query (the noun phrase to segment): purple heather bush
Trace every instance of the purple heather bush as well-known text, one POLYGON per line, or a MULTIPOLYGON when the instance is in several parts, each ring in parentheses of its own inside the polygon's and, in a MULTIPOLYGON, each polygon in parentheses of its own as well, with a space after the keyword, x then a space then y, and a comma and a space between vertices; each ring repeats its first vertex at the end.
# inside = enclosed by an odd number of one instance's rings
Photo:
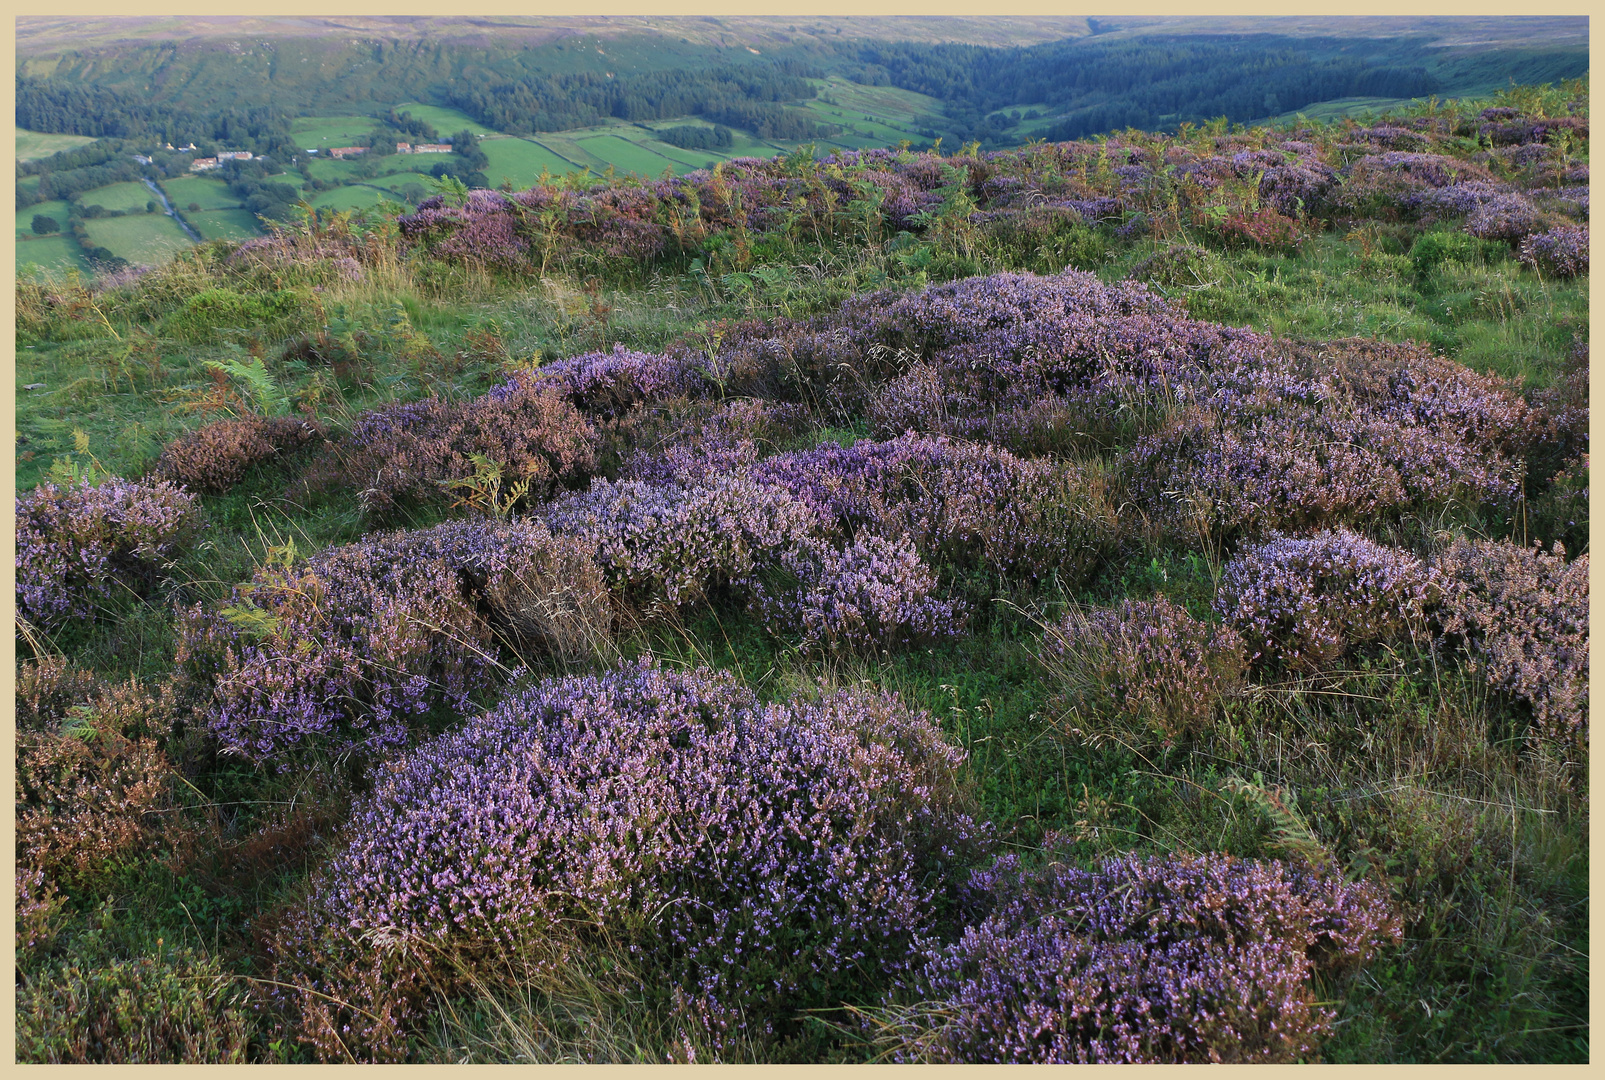
POLYGON ((1587 274, 1589 265, 1589 229, 1564 226, 1540 233, 1530 234, 1520 241, 1519 258, 1525 264, 1552 278, 1567 278, 1587 274))
POLYGON ((505 483, 528 482, 530 502, 547 497, 561 485, 585 478, 595 467, 596 431, 570 403, 537 381, 520 378, 477 399, 461 403, 432 398, 363 413, 325 468, 335 479, 360 487, 362 504, 369 512, 383 517, 402 497, 440 498, 443 485, 476 476, 476 455, 500 466, 505 483))
POLYGON ((936 580, 907 540, 868 535, 841 547, 819 541, 806 541, 780 554, 773 571, 758 576, 752 587, 752 609, 776 635, 796 640, 803 651, 877 653, 957 635, 963 627, 962 603, 938 598, 936 580))
POLYGON ((1342 524, 1457 501, 1499 505, 1519 499, 1522 456, 1530 447, 1534 429, 1528 406, 1505 380, 1481 374, 1418 347, 1344 340, 1312 347, 1256 336, 1237 339, 1216 355, 1214 370, 1185 391, 1189 403, 1173 411, 1159 432, 1142 438, 1122 457, 1133 492, 1155 520, 1178 533, 1208 542, 1236 536, 1342 524))
POLYGON ((1110 733, 1123 741, 1166 746, 1207 733, 1222 702, 1241 690, 1247 666, 1243 639, 1232 626, 1206 624, 1161 595, 1150 601, 1127 599, 1112 607, 1073 610, 1043 635, 1041 660, 1051 680, 1054 707, 1062 713, 1061 724, 1094 741, 1110 733))
POLYGON ((238 483, 252 466, 305 446, 324 434, 322 425, 313 420, 294 417, 273 417, 249 416, 215 421, 179 437, 165 448, 154 469, 158 477, 181 484, 192 490, 213 493, 224 493, 238 483))
POLYGON ((290 567, 263 566, 220 607, 195 606, 182 617, 177 662, 210 693, 201 711, 224 750, 262 761, 308 747, 378 753, 406 742, 410 722, 436 707, 468 708, 471 694, 495 679, 501 644, 579 661, 603 651, 612 615, 602 579, 583 546, 534 522, 504 523, 472 518, 422 530, 371 535, 362 541, 330 549, 290 567))
POLYGON ((1444 593, 1435 573, 1411 553, 1379 544, 1345 529, 1302 538, 1278 536, 1242 552, 1225 565, 1215 604, 1222 616, 1244 636, 1251 662, 1276 661, 1294 670, 1320 670, 1358 647, 1424 637, 1428 616, 1444 593))
POLYGON ((1505 541, 1483 541, 1459 537, 1437 563, 1446 584, 1442 620, 1446 632, 1467 641, 1485 668, 1489 684, 1531 705, 1536 735, 1567 749, 1587 754, 1588 702, 1588 554, 1567 561, 1558 545, 1551 554, 1505 541))
POLYGON ((589 491, 563 496, 542 509, 542 517, 555 533, 572 537, 593 556, 610 586, 633 604, 676 608, 702 601, 721 586, 740 584, 818 531, 819 519, 805 504, 777 486, 758 483, 743 475, 732 475, 689 484, 594 480, 589 491))
POLYGON ((984 838, 962 803, 954 777, 963 753, 944 742, 936 722, 890 696, 857 689, 763 706, 729 674, 702 669, 678 673, 641 663, 598 676, 541 682, 414 752, 379 777, 372 795, 355 809, 342 847, 315 883, 305 907, 278 932, 276 979, 298 986, 304 1034, 326 1057, 398 1058, 431 993, 449 990, 467 974, 489 976, 535 942, 547 958, 595 941, 627 949, 646 976, 643 995, 679 1002, 680 1016, 715 1044, 786 1036, 803 1008, 863 998, 908 969, 918 936, 931 933, 938 900, 984 838))
POLYGON ((750 472, 755 480, 785 489, 816 512, 825 527, 848 539, 868 535, 907 538, 932 568, 961 575, 980 571, 1017 584, 1042 582, 1057 574, 1067 582, 1083 580, 1112 548, 1118 536, 1118 521, 1107 478, 1100 468, 1066 461, 1026 460, 998 448, 928 437, 905 436, 883 442, 859 441, 847 448, 829 441, 812 450, 776 455, 761 462, 750 472))
POLYGON ((141 482, 112 478, 98 485, 44 483, 16 498, 16 590, 18 614, 42 627, 54 627, 70 619, 91 618, 115 590, 142 591, 160 577, 162 565, 193 541, 203 524, 196 498, 181 487, 165 481, 141 482))
POLYGON ((1545 215, 1525 196, 1513 194, 1495 196, 1481 202, 1469 212, 1465 225, 1466 232, 1481 239, 1517 242, 1534 233, 1542 231, 1545 226, 1545 215))
POLYGON ((1251 861, 1213 854, 1116 858, 1089 872, 1054 862, 1035 874, 1022 871, 1016 855, 1003 856, 992 870, 976 873, 973 888, 990 899, 991 911, 950 947, 935 947, 907 993, 924 1004, 896 1010, 896 1060, 961 1063, 1065 1063, 1292 1062, 1311 1058, 1336 1017, 1317 1000, 1311 978, 1359 966, 1402 936, 1401 919, 1382 890, 1367 882, 1355 884, 1276 861, 1251 861))

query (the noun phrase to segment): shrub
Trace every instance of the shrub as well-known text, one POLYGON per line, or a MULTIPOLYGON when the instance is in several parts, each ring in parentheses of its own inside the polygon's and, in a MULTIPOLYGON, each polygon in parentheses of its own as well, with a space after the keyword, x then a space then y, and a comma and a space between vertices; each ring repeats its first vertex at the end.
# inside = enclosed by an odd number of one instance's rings
POLYGON ((962 604, 936 598, 936 581, 908 541, 866 535, 842 548, 818 541, 808 541, 779 555, 777 576, 783 583, 767 584, 761 574, 753 589, 752 609, 774 634, 796 640, 805 651, 876 653, 957 634, 962 626, 962 604))
POLYGON ((185 299, 181 308, 161 321, 161 332, 165 335, 192 342, 209 341, 217 330, 228 328, 262 328, 290 323, 314 307, 314 299, 308 291, 296 289, 280 289, 254 293, 247 293, 224 287, 216 287, 201 291, 185 299))
POLYGON ((1443 594, 1433 571, 1410 553, 1381 545, 1345 529, 1299 538, 1278 536, 1242 552, 1225 565, 1215 607, 1245 637, 1252 661, 1274 660, 1294 669, 1319 670, 1354 649, 1369 645, 1416 638, 1426 627, 1427 616, 1443 594))
POLYGON ((203 711, 211 730, 226 749, 258 760, 279 757, 306 744, 323 744, 334 750, 381 751, 406 741, 409 721, 440 705, 465 710, 471 693, 495 676, 501 643, 570 660, 592 657, 605 649, 612 615, 601 578, 583 547, 530 521, 510 524, 479 519, 446 523, 430 529, 374 535, 289 566, 264 566, 220 608, 193 607, 181 618, 178 663, 210 692, 203 711))
POLYGON ((632 603, 673 608, 701 602, 717 589, 749 579, 756 570, 773 562, 780 552, 793 548, 817 530, 816 516, 786 492, 739 475, 684 485, 596 479, 588 492, 564 496, 541 510, 553 532, 576 537, 594 557, 611 587, 632 603))
POLYGON ((851 539, 867 534, 908 538, 930 566, 950 576, 991 576, 1014 584, 1035 584, 1058 574, 1068 583, 1082 582, 1114 544, 1119 529, 1106 475, 1097 466, 1062 461, 1024 460, 996 447, 958 443, 942 438, 906 436, 882 442, 860 440, 847 449, 835 443, 765 459, 751 470, 755 480, 784 488, 818 514, 825 526, 851 539))
POLYGON ((301 448, 325 433, 317 421, 298 418, 250 416, 216 421, 180 437, 165 448, 155 467, 156 475, 194 490, 216 494, 225 492, 243 479, 247 469, 282 453, 301 448))
POLYGON ((934 949, 912 988, 925 1005, 899 1011, 895 1056, 903 1061, 1076 1063, 1105 1062, 1291 1062, 1313 1056, 1336 1016, 1316 1001, 1310 978, 1362 964, 1381 946, 1401 939, 1401 921, 1382 891, 1368 883, 1351 884, 1274 861, 1258 862, 1213 855, 1113 859, 1090 872, 1055 863, 1033 876, 1021 872, 1016 856, 1004 856, 993 870, 976 874, 976 887, 990 898, 992 910, 954 945, 934 949))
POLYGON ((382 516, 405 496, 426 500, 441 498, 443 488, 475 477, 483 462, 491 462, 507 485, 526 485, 522 498, 534 503, 549 496, 562 483, 582 480, 595 466, 595 431, 569 402, 538 382, 520 378, 477 399, 462 404, 434 398, 365 413, 356 423, 334 466, 335 478, 360 486, 362 504, 367 512, 382 516))
POLYGON ((131 958, 75 957, 33 976, 19 978, 16 994, 16 1056, 19 1061, 38 1063, 244 1063, 255 1024, 246 990, 222 969, 218 961, 187 948, 170 947, 159 955, 131 958))
POLYGON ((47 482, 17 497, 17 601, 19 613, 41 626, 55 626, 69 619, 93 617, 99 604, 112 596, 114 587, 141 593, 159 579, 163 564, 192 540, 203 523, 193 495, 168 482, 135 482, 113 478, 95 487, 86 482, 61 486, 47 482))
POLYGON ((1543 214, 1524 196, 1513 194, 1494 196, 1482 202, 1468 214, 1465 227, 1469 235, 1488 240, 1518 241, 1531 234, 1543 230, 1543 214))
POLYGON ((679 674, 640 664, 595 677, 548 681, 516 694, 460 731, 423 746, 385 775, 352 819, 348 842, 319 879, 301 915, 285 924, 277 945, 278 978, 298 985, 304 1031, 323 1055, 396 1056, 428 990, 450 986, 453 970, 480 970, 535 946, 544 954, 610 942, 628 949, 651 979, 640 991, 652 999, 679 998, 716 1040, 784 1038, 801 1008, 859 995, 907 966, 915 936, 930 926, 947 875, 979 835, 958 799, 953 774, 963 755, 943 741, 934 721, 891 698, 855 690, 761 707, 731 676, 702 669, 679 674))
POLYGON ((179 711, 170 686, 156 695, 133 683, 123 687, 92 689, 62 711, 59 719, 30 710, 27 726, 19 727, 16 744, 16 834, 18 863, 43 871, 51 882, 80 891, 96 891, 125 860, 150 857, 165 848, 183 844, 183 826, 172 816, 172 767, 158 740, 168 735, 179 711))
POLYGON ((1111 728, 1117 736, 1146 744, 1158 739, 1166 746, 1207 731, 1221 702, 1241 689, 1247 665, 1242 637, 1231 626, 1207 625, 1162 596, 1150 601, 1124 599, 1118 606, 1083 610, 1074 608, 1043 636, 1042 660, 1052 682, 1055 708, 1066 711, 1065 723, 1095 739, 1111 728))
POLYGON ((1485 665, 1488 684, 1531 704, 1536 735, 1586 754, 1588 715, 1588 555, 1567 562, 1558 544, 1551 555, 1504 541, 1483 541, 1457 537, 1437 564, 1446 581, 1443 618, 1445 632, 1466 639, 1485 665))
POLYGON ((1523 263, 1551 277, 1566 278, 1587 274, 1589 263, 1589 230, 1584 228, 1562 226, 1558 228, 1526 236, 1520 241, 1519 258, 1523 263))
POLYGON ((1164 250, 1147 257, 1135 265, 1129 275, 1133 279, 1169 288, 1202 287, 1218 280, 1222 271, 1220 260, 1203 248, 1194 245, 1172 244, 1164 250))
POLYGON ((1215 359, 1215 370, 1185 390, 1192 402, 1174 410, 1156 433, 1140 438, 1122 460, 1135 494, 1156 521, 1210 544, 1240 536, 1344 524, 1464 501, 1501 506, 1520 498, 1521 455, 1531 446, 1534 429, 1528 406, 1504 379, 1479 374, 1418 347, 1362 341, 1337 341, 1309 347, 1267 338, 1244 338, 1229 344, 1215 359))

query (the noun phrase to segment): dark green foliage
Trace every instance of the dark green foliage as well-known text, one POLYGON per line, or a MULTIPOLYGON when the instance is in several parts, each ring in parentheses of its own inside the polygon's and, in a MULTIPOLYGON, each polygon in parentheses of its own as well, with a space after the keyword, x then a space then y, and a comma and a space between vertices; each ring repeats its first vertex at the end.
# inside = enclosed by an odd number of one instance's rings
POLYGON ((693 125, 681 125, 673 127, 655 130, 655 134, 661 140, 675 146, 690 149, 710 149, 727 147, 733 144, 733 135, 729 128, 719 125, 708 127, 693 125))
POLYGON ((44 235, 59 232, 61 226, 54 218, 44 215, 35 215, 32 220, 31 227, 33 232, 38 235, 44 235))

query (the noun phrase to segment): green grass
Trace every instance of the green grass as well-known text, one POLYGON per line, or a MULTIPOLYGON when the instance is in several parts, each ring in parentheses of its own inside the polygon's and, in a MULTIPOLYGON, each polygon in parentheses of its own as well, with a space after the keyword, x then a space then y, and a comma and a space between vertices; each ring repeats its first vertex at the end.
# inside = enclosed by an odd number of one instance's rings
POLYGON ((82 206, 99 205, 109 211, 126 211, 143 212, 150 201, 159 201, 156 196, 144 183, 137 181, 127 181, 81 192, 77 200, 82 206))
POLYGON ((47 157, 65 150, 71 149, 97 141, 94 137, 59 134, 40 133, 16 127, 16 156, 18 161, 26 161, 47 157))
POLYGON ((33 217, 41 215, 53 218, 62 231, 68 227, 69 204, 62 200, 54 200, 29 206, 18 210, 16 216, 16 233, 18 237, 33 236, 32 225, 33 217))
POLYGON ((308 171, 314 179, 327 183, 345 183, 354 179, 357 169, 356 162, 348 160, 338 160, 320 156, 308 163, 308 171))
MULTIPOLYGON (((162 181, 161 185, 174 206, 182 212, 191 203, 197 203, 202 210, 213 210, 235 208, 240 205, 240 199, 232 193, 222 179, 200 176, 186 176, 170 180, 162 181)), ((279 182, 279 178, 275 178, 273 182, 279 182)))
POLYGON ((362 184, 351 184, 328 191, 318 193, 310 200, 313 205, 321 209, 328 209, 337 211, 363 209, 376 205, 387 196, 378 188, 362 184))
POLYGON ((490 163, 483 170, 493 185, 499 185, 504 178, 511 179, 517 187, 526 187, 533 185, 544 169, 555 176, 574 171, 574 165, 549 149, 531 140, 519 138, 501 138, 482 141, 480 146, 490 163))
POLYGON ((617 135, 605 135, 582 140, 581 145, 588 153, 614 167, 617 171, 638 173, 654 179, 664 170, 679 164, 647 149, 638 143, 617 135))
POLYGON ((436 128, 442 139, 449 139, 453 134, 466 129, 476 135, 499 134, 493 129, 486 127, 460 111, 446 107, 427 105, 413 102, 394 106, 397 113, 408 112, 415 118, 427 122, 436 128))
POLYGON ((35 264, 52 275, 58 275, 73 269, 84 271, 88 269, 88 264, 75 240, 67 233, 34 238, 31 234, 26 237, 18 235, 16 250, 16 265, 19 271, 29 264, 35 264))
POLYGON ((136 216, 98 219, 86 222, 86 228, 92 245, 104 247, 130 262, 145 265, 159 264, 193 243, 173 219, 164 214, 141 214, 136 216))
POLYGON ((223 239, 228 240, 240 240, 263 234, 254 215, 246 209, 235 208, 186 212, 186 218, 205 240, 223 239))
POLYGON ((349 146, 372 131, 376 123, 372 117, 352 116, 301 117, 291 124, 291 134, 302 149, 319 149, 322 153, 329 148, 349 146))

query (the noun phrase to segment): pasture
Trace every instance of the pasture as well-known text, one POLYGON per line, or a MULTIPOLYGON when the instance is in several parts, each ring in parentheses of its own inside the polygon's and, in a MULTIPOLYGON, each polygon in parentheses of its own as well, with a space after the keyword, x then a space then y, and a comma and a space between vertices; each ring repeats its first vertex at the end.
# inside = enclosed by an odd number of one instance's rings
POLYGON ((103 247, 132 263, 143 265, 159 265, 181 250, 191 247, 193 243, 176 222, 165 214, 142 214, 128 217, 95 219, 84 223, 91 243, 95 246, 103 247))
POLYGON ((224 208, 185 213, 185 217, 194 229, 206 240, 242 240, 261 235, 257 220, 251 212, 242 208, 224 208))
POLYGON ((100 205, 109 211, 143 212, 150 201, 156 200, 156 196, 144 183, 137 181, 126 181, 82 192, 77 199, 82 206, 100 205))
POLYGON ((59 152, 85 145, 96 141, 95 137, 34 132, 20 127, 15 127, 17 161, 26 161, 48 157, 59 152))
POLYGON ((195 175, 163 181, 161 186, 174 206, 183 212, 191 203, 198 205, 201 210, 215 210, 240 207, 240 199, 232 193, 221 179, 195 175))

